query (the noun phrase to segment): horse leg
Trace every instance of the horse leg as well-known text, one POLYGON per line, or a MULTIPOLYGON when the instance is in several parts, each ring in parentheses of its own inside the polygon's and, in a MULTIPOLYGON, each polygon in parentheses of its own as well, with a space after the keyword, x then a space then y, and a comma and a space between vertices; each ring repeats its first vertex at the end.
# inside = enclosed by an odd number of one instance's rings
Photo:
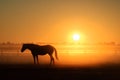
POLYGON ((53 62, 54 65, 54 59, 52 55, 49 55, 51 60, 50 61, 50 66, 53 62))
POLYGON ((39 65, 38 55, 36 56, 37 62, 39 65))
POLYGON ((34 63, 35 64, 36 64, 35 55, 33 55, 34 63))

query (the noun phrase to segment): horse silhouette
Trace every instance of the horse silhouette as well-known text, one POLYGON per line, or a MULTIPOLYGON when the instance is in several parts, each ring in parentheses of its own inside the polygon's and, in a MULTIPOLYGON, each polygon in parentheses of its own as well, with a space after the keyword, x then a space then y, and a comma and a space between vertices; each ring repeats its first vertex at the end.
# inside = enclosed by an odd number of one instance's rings
POLYGON ((34 60, 34 64, 40 63, 39 62, 38 59, 38 55, 43 55, 48 54, 50 57, 50 65, 53 64, 54 64, 54 59, 53 55, 52 55, 55 50, 55 55, 56 59, 58 59, 57 55, 57 51, 53 46, 49 45, 45 45, 41 46, 36 44, 23 44, 21 50, 21 52, 26 51, 24 50, 29 49, 30 50, 34 60), (37 63, 36 62, 37 59, 37 63))

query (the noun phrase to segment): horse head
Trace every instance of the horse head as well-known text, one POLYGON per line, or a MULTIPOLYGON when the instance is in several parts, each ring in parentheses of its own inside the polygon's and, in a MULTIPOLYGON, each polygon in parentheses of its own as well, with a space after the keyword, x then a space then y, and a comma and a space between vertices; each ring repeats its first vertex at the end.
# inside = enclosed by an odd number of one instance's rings
POLYGON ((23 52, 26 48, 27 50, 26 44, 23 44, 22 49, 21 47, 21 52, 23 52))

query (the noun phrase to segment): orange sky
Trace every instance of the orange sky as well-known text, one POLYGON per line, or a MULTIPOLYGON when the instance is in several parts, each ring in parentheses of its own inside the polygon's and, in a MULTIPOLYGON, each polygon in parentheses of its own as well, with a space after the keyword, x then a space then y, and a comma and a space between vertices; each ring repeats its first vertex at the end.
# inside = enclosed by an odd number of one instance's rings
POLYGON ((66 41, 67 42, 71 41, 72 33, 75 32, 79 32, 83 38, 81 36, 82 41, 93 42, 107 42, 112 41, 119 42, 120 40, 119 34, 120 26, 119 21, 120 23, 120 4, 119 6, 120 1, 118 0, 51 0, 41 0, 37 1, 31 0, 30 1, 26 0, 16 0, 12 1, 8 0, 1 0, 0 3, 0 42, 4 42, 8 41, 15 42, 62 42, 66 41))

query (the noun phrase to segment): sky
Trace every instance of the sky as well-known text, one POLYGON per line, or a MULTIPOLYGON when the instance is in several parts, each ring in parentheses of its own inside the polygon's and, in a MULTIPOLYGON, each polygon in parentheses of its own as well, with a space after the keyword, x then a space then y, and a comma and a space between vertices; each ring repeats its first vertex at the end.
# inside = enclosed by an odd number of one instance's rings
POLYGON ((72 37, 71 39, 72 34, 76 33, 80 34, 81 38, 81 42, 109 42, 113 41, 116 42, 120 42, 120 35, 119 37, 120 31, 120 0, 0 0, 0 42, 4 42, 8 41, 13 42, 68 42, 72 41, 72 37))

